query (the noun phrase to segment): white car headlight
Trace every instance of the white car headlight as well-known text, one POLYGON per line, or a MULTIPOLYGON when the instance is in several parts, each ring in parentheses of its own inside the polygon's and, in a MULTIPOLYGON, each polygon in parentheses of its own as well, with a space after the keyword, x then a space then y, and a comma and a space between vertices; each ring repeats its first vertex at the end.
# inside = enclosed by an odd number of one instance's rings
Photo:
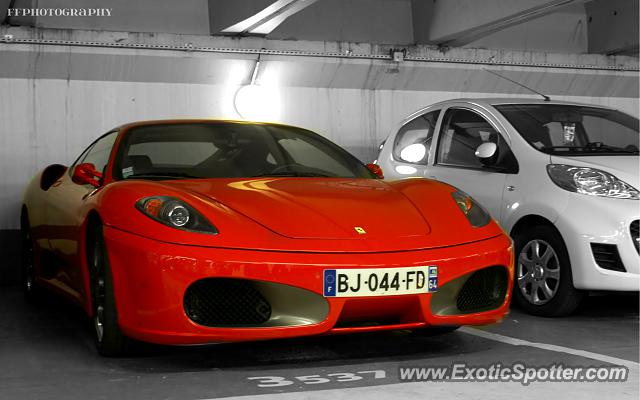
POLYGON ((587 195, 638 200, 639 196, 638 190, 613 175, 598 169, 559 164, 548 164, 547 169, 548 175, 555 184, 566 190, 587 195))

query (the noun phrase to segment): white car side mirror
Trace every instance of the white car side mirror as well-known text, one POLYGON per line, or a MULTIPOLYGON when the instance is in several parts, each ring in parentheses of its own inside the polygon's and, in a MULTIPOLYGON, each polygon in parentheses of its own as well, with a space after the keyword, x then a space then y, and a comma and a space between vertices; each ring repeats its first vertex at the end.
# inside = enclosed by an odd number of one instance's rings
POLYGON ((475 152, 475 156, 480 160, 482 164, 486 165, 490 165, 494 164, 497 160, 498 147, 497 147, 496 143, 490 142, 486 142, 477 147, 475 152))
POLYGON ((425 145, 420 143, 414 143, 402 149, 400 153, 400 158, 404 161, 411 163, 415 163, 421 161, 425 157, 427 149, 425 145))

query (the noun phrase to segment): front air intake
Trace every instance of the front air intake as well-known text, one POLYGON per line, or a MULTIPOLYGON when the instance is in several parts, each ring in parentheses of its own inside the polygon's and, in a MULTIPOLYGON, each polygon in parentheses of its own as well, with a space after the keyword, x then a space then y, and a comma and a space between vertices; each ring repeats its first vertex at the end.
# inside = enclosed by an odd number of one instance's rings
POLYGON ((597 265, 601 268, 614 271, 627 272, 620 257, 617 246, 612 244, 591 243, 592 252, 597 265))
POLYGON ((495 309, 501 306, 505 300, 508 287, 508 278, 506 269, 501 266, 492 266, 474 272, 466 281, 458 294, 456 302, 457 309, 462 313, 466 314, 487 311, 495 309))
POLYGON ((187 315, 191 320, 198 324, 211 327, 229 327, 258 326, 265 323, 270 319, 272 311, 270 303, 264 298, 251 281, 225 278, 211 278, 198 281, 191 285, 187 290, 184 297, 184 308, 187 315))

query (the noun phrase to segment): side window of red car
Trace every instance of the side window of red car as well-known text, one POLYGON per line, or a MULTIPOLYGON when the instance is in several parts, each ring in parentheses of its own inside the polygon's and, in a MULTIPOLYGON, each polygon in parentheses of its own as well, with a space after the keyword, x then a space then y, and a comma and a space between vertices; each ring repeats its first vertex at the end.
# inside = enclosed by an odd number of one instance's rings
POLYGON ((114 144, 117 137, 118 132, 114 131, 107 134, 97 140, 86 150, 83 153, 70 168, 71 172, 76 165, 82 163, 91 163, 95 165, 96 170, 104 173, 114 144))

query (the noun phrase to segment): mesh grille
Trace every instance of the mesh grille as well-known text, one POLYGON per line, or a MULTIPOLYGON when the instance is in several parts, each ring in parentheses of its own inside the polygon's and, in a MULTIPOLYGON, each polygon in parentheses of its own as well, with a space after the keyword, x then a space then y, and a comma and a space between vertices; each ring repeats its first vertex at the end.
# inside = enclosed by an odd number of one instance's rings
POLYGON ((459 310, 463 313, 470 313, 487 311, 497 308, 502 305, 506 296, 508 285, 508 279, 506 269, 500 266, 494 266, 474 272, 465 283, 458 295, 456 303, 459 310))
POLYGON ((193 321, 201 325, 215 327, 244 326, 254 326, 264 324, 271 317, 271 306, 249 281, 238 279, 216 278, 198 280, 187 289, 184 299, 184 306, 187 316, 193 321))
POLYGON ((639 238, 640 224, 640 220, 634 220, 630 225, 630 233, 632 240, 637 252, 640 253, 640 243, 639 238))
POLYGON ((618 250, 616 245, 608 244, 603 244, 591 243, 591 247, 593 254, 595 260, 598 266, 604 269, 623 272, 627 272, 620 258, 618 250))

